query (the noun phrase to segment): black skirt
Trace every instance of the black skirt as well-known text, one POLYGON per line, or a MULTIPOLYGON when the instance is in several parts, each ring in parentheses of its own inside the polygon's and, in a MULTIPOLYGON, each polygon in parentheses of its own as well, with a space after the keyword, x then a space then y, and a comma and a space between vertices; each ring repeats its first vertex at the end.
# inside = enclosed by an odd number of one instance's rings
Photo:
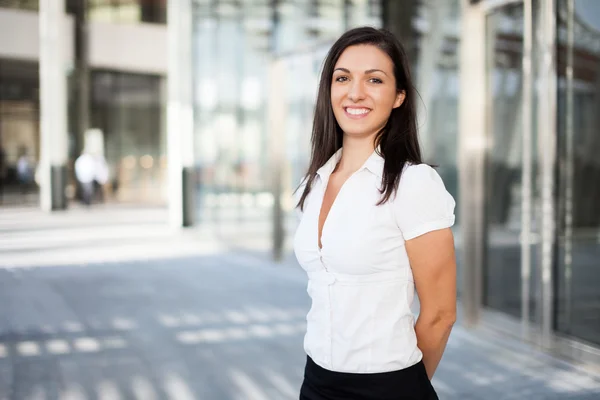
POLYGON ((319 366, 309 357, 307 357, 304 379, 300 392, 300 400, 438 400, 438 396, 430 382, 422 362, 402 370, 380 373, 346 373, 330 371, 319 366))

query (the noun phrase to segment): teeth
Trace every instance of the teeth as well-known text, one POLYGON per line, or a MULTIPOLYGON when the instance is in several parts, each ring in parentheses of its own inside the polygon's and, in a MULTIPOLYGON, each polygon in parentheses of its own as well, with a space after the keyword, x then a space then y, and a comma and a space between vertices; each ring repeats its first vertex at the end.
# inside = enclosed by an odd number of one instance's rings
POLYGON ((359 115, 366 114, 370 110, 362 108, 361 109, 351 108, 347 108, 346 111, 350 114, 355 115, 359 115))

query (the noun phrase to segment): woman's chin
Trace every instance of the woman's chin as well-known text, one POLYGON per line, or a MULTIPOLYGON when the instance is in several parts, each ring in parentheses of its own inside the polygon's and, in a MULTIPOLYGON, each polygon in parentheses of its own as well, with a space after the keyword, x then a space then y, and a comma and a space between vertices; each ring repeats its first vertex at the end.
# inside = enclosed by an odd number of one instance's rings
POLYGON ((367 138, 371 137, 375 135, 377 131, 373 129, 368 130, 364 130, 353 129, 349 130, 344 130, 344 136, 346 136, 350 138, 357 138, 355 139, 367 138))

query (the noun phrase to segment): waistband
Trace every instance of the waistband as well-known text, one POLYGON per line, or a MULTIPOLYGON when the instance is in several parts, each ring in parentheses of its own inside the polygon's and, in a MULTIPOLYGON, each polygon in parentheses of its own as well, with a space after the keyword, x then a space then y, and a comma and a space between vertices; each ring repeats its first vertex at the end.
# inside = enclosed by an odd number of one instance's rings
POLYGON ((309 357, 307 357, 303 384, 300 392, 308 399, 336 400, 359 399, 365 400, 402 399, 406 398, 428 400, 438 400, 437 395, 427 376, 426 370, 422 361, 414 365, 401 370, 378 373, 351 373, 331 371, 321 367, 309 357))

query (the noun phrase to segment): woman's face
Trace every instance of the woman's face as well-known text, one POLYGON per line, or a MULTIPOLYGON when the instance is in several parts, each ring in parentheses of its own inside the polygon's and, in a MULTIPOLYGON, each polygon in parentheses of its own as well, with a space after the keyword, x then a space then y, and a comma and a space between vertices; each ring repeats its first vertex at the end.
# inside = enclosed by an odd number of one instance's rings
POLYGON ((357 45, 346 48, 335 65, 332 79, 331 92, 331 101, 334 114, 337 121, 346 136, 366 137, 373 135, 385 126, 393 109, 399 107, 404 100, 405 92, 397 92, 393 62, 387 54, 375 46, 371 45, 357 45))

